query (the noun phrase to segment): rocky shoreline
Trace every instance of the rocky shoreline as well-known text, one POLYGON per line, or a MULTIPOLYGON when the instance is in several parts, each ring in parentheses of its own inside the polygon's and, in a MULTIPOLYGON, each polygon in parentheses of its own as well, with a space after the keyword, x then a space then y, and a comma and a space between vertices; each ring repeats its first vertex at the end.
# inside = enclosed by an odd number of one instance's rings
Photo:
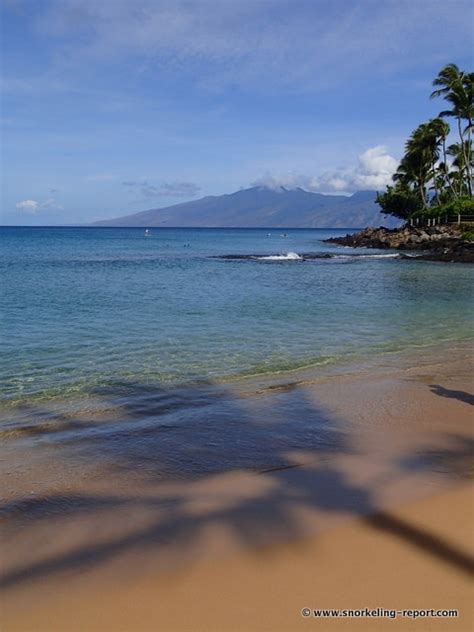
POLYGON ((393 249, 403 251, 420 251, 416 256, 406 254, 406 258, 436 261, 474 263, 474 242, 463 237, 464 227, 456 225, 443 225, 423 228, 406 226, 394 229, 387 229, 383 227, 375 228, 367 228, 357 233, 347 235, 343 237, 336 237, 323 240, 328 243, 333 243, 344 246, 383 249, 393 249))

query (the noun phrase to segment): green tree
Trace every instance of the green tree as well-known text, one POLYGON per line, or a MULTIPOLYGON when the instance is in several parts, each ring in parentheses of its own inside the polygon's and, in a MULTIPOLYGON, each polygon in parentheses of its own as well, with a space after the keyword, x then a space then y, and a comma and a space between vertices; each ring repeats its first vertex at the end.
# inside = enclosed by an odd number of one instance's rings
POLYGON ((406 185, 399 181, 393 186, 388 186, 384 193, 377 193, 376 202, 381 208, 383 213, 391 215, 401 219, 409 219, 411 215, 423 209, 422 203, 418 193, 406 185))
POLYGON ((443 159, 437 166, 433 165, 435 173, 434 177, 437 184, 437 194, 439 191, 439 198, 447 199, 451 196, 454 198, 458 197, 451 181, 447 157, 447 149, 446 144, 450 131, 450 127, 448 123, 439 117, 430 121, 430 125, 438 144, 437 153, 437 159, 439 160, 440 154, 439 145, 441 145, 443 159))
POLYGON ((423 208, 427 208, 428 204, 428 198, 427 191, 428 185, 434 176, 435 164, 439 154, 437 137, 435 131, 430 123, 423 123, 414 130, 405 145, 405 153, 393 178, 394 182, 399 182, 406 188, 413 189, 420 197, 421 203, 423 208))
POLYGON ((448 64, 439 73, 433 82, 433 86, 441 86, 432 92, 431 98, 442 96, 447 101, 451 104, 451 109, 443 111, 438 115, 441 117, 455 117, 456 119, 461 148, 464 153, 464 169, 466 177, 467 189, 470 196, 472 196, 472 170, 468 152, 471 142, 471 132, 473 127, 474 113, 473 88, 474 82, 474 73, 467 73, 463 72, 454 64, 448 64))
POLYGON ((405 144, 405 152, 392 179, 395 185, 387 187, 385 193, 378 193, 377 202, 384 213, 407 219, 415 214, 436 217, 443 213, 447 214, 460 213, 459 209, 471 208, 472 196, 472 174, 474 170, 474 158, 471 137, 474 124, 474 113, 473 96, 474 74, 461 71, 455 64, 449 64, 442 68, 432 84, 437 88, 431 93, 431 98, 442 96, 450 105, 451 109, 440 112, 439 116, 425 123, 420 124, 411 134, 405 144), (452 117, 456 119, 459 142, 447 146, 451 128, 444 117, 452 117))
POLYGON ((447 152, 453 159, 452 164, 454 168, 451 176, 457 190, 459 196, 471 195, 468 184, 468 180, 466 180, 465 175, 468 169, 470 170, 474 167, 472 145, 471 141, 465 141, 462 143, 456 143, 449 146, 447 152))

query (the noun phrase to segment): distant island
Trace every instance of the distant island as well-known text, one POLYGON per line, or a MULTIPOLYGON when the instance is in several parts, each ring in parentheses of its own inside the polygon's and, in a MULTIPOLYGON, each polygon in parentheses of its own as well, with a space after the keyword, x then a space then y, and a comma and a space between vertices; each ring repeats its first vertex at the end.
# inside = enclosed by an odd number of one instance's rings
POLYGON ((360 191, 349 196, 314 193, 300 188, 288 189, 283 187, 273 188, 258 186, 219 196, 211 196, 159 209, 153 209, 113 219, 96 222, 94 226, 139 227, 204 227, 355 228, 379 226, 383 222, 385 228, 368 228, 354 235, 339 236, 326 240, 344 246, 428 251, 420 254, 418 258, 446 261, 474 262, 474 206, 472 176, 474 165, 471 134, 474 127, 473 89, 474 73, 463 72, 453 63, 442 68, 432 83, 435 88, 430 98, 444 97, 450 108, 439 113, 437 117, 419 125, 406 141, 404 154, 389 186, 384 192, 360 191), (447 118, 454 119, 457 139, 453 140, 447 118))
POLYGON ((379 225, 382 221, 386 226, 393 227, 401 222, 389 216, 385 221, 376 203, 377 191, 359 191, 350 196, 338 195, 327 195, 309 192, 300 188, 288 189, 281 187, 276 189, 259 186, 240 190, 230 194, 211 196, 162 208, 152 209, 113 219, 95 222, 94 226, 135 227, 258 227, 315 228, 358 228, 369 225, 379 225))

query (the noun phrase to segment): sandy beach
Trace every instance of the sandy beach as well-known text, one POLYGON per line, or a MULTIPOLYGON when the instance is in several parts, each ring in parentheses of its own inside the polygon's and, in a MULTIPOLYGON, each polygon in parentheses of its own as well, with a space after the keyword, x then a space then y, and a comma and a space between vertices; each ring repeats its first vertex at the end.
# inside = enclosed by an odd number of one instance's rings
POLYGON ((42 587, 35 600, 26 608, 18 603, 16 613, 7 604, 4 630, 285 630, 331 629, 384 630, 466 630, 472 630, 472 560, 468 552, 470 544, 472 556, 472 486, 467 486, 384 513, 353 521, 349 525, 323 533, 318 537, 302 539, 276 546, 267 546, 211 563, 196 564, 187 570, 117 583, 94 581, 90 584, 68 578, 67 586, 42 587), (396 615, 344 618, 315 616, 314 610, 329 609, 363 611, 367 608, 401 612, 396 615), (427 617, 422 611, 458 611, 457 616, 444 618, 427 617), (313 612, 308 617, 305 608, 313 612))
POLYGON ((83 454, 74 461, 67 449, 51 442, 38 443, 34 450, 27 439, 8 442, 1 465, 7 495, 2 507, 3 525, 2 630, 266 630, 333 629, 472 630, 472 485, 472 388, 470 354, 454 358, 447 353, 428 357, 387 358, 383 364, 320 378, 310 372, 280 376, 277 380, 243 381, 227 387, 228 395, 255 411, 255 423, 261 423, 264 408, 294 415, 302 399, 326 418, 325 433, 337 433, 338 442, 307 451, 288 446, 278 467, 250 471, 235 469, 184 480, 155 480, 140 468, 109 471, 83 454), (458 610, 458 616, 448 618, 409 614, 392 617, 323 618, 314 614, 317 609, 458 610), (301 616, 302 608, 309 608, 311 616, 301 616))

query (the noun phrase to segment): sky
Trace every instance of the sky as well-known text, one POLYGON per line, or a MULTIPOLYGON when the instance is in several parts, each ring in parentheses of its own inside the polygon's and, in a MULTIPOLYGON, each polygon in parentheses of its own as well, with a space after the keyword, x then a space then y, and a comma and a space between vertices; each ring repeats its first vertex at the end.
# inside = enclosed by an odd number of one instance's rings
POLYGON ((406 138, 417 125, 446 109, 442 100, 429 100, 432 80, 445 64, 454 62, 464 70, 473 70, 474 5, 469 1, 451 0, 94 0, 3 0, 1 11, 2 49, 1 105, 2 169, 1 223, 17 225, 57 225, 86 223, 257 185, 295 187, 325 193, 350 194, 360 189, 384 189, 400 158, 406 138))

